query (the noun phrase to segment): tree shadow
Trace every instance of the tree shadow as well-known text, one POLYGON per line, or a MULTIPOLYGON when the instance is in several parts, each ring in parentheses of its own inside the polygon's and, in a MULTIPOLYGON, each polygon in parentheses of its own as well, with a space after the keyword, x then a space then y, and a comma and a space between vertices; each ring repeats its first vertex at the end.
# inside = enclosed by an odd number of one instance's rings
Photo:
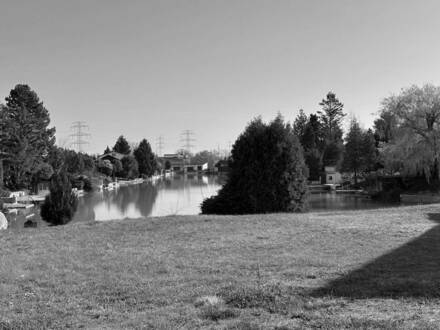
MULTIPOLYGON (((388 298, 413 297, 440 298, 440 226, 438 225, 404 245, 382 256, 342 277, 329 282, 326 286, 316 290, 311 294, 319 296, 326 295, 354 298, 388 298)), ((440 213, 427 213, 427 218, 440 224, 440 213)))

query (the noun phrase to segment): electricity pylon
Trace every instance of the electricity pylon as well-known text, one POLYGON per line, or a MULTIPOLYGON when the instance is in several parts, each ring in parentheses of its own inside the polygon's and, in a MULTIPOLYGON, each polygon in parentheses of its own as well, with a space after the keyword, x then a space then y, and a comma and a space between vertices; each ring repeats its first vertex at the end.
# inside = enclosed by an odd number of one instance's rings
POLYGON ((72 123, 71 127, 71 131, 73 131, 73 132, 70 136, 72 140, 71 145, 72 146, 78 151, 76 152, 83 152, 83 146, 89 143, 87 139, 90 138, 90 134, 83 131, 85 130, 89 130, 88 126, 85 122, 81 121, 77 121, 72 123))
POLYGON ((189 154, 191 153, 191 149, 195 147, 194 146, 192 143, 196 140, 192 137, 194 136, 194 132, 190 130, 184 130, 181 134, 181 142, 183 143, 182 148, 189 154))

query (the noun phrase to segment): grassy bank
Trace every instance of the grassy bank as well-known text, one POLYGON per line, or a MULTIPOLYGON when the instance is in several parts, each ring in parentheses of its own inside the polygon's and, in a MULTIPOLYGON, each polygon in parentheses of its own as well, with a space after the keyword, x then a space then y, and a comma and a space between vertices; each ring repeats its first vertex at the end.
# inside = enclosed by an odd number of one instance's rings
POLYGON ((298 215, 282 214, 233 217, 199 216, 172 217, 117 221, 104 223, 79 223, 58 227, 0 232, 0 329, 78 328, 97 329, 277 329, 316 328, 417 328, 436 329, 440 323, 440 205, 355 212, 314 213, 298 215))

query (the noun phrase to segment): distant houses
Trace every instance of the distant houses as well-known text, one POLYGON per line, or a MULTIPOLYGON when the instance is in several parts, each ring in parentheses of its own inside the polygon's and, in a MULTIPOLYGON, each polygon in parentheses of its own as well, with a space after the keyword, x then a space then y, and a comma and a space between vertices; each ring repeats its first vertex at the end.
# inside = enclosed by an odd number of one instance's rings
POLYGON ((202 173, 208 170, 208 162, 192 162, 190 158, 182 154, 164 154, 164 156, 160 158, 161 161, 165 170, 167 170, 178 173, 202 173))

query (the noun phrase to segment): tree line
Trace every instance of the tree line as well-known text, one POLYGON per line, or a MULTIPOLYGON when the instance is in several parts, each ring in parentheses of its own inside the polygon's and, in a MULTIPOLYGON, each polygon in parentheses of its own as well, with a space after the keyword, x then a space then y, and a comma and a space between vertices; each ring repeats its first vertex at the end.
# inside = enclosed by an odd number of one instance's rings
POLYGON ((344 136, 342 122, 346 115, 343 111, 343 105, 331 91, 319 104, 323 109, 307 117, 301 109, 292 126, 279 115, 272 122, 264 123, 259 117, 250 122, 234 144, 229 161, 230 171, 227 181, 217 194, 204 200, 201 206, 202 214, 238 214, 303 211, 307 209, 307 180, 318 180, 326 166, 334 166, 339 170, 352 173, 356 184, 359 176, 365 175, 373 171, 387 175, 411 178, 423 178, 424 186, 440 190, 440 87, 428 84, 421 87, 413 86, 404 89, 398 94, 384 99, 373 129, 363 129, 355 118, 351 119, 348 130, 344 136))
MULTIPOLYGON (((36 190, 36 185, 41 181, 50 179, 54 173, 65 171, 74 187, 83 188, 85 178, 92 178, 101 174, 126 178, 134 178, 139 176, 150 177, 160 167, 156 156, 152 151, 148 141, 144 138, 132 152, 130 146, 123 136, 119 137, 114 146, 113 150, 124 155, 121 161, 110 164, 103 164, 96 155, 91 155, 60 147, 55 144, 55 138, 56 128, 50 126, 50 114, 36 93, 27 85, 18 84, 13 88, 5 99, 5 104, 0 104, 0 185, 11 190, 25 189, 36 190)), ((90 186, 88 181, 85 186, 90 186)))
POLYGON ((356 118, 351 119, 348 131, 344 138, 343 121, 347 114, 343 112, 343 105, 333 92, 329 92, 326 97, 319 104, 323 109, 307 116, 301 108, 293 124, 293 131, 298 137, 304 151, 304 158, 309 170, 309 180, 318 181, 323 175, 325 166, 332 166, 341 171, 353 173, 355 183, 359 175, 376 169, 377 163, 377 152, 375 136, 371 129, 366 130, 361 128, 360 124, 356 118))
POLYGON ((440 88, 431 84, 427 84, 421 87, 415 85, 402 89, 400 93, 383 99, 372 128, 364 129, 354 116, 350 121, 348 129, 344 136, 342 121, 346 115, 343 111, 343 105, 331 91, 319 104, 323 109, 308 116, 301 109, 293 124, 293 131, 298 137, 303 148, 305 161, 308 167, 310 180, 318 180, 323 173, 325 166, 334 166, 342 172, 351 173, 355 182, 361 177, 365 176, 374 171, 379 171, 384 175, 398 175, 410 179, 418 178, 425 182, 425 186, 437 189, 440 185, 440 88))

